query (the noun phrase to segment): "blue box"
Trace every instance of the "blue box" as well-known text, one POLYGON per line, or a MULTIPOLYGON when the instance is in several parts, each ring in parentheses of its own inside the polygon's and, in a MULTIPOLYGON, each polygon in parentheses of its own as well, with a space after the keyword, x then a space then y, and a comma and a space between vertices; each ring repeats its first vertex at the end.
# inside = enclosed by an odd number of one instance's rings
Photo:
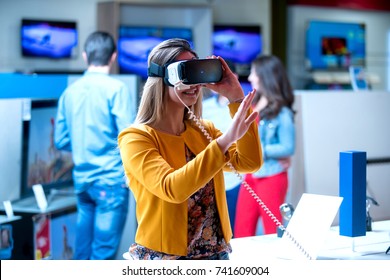
POLYGON ((340 152, 340 166, 339 189, 340 197, 344 197, 340 207, 339 217, 340 221, 339 225, 340 235, 352 237, 362 236, 366 236, 366 164, 367 166, 366 152, 356 151, 348 151, 344 152, 340 152))

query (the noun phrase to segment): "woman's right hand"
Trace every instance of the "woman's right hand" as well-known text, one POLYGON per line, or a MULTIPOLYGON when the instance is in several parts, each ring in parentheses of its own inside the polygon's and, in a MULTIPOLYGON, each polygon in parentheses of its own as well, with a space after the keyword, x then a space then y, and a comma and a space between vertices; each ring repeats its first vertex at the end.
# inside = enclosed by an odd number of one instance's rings
POLYGON ((252 90, 243 100, 240 105, 237 112, 234 116, 231 124, 227 131, 216 140, 223 153, 225 153, 231 145, 242 137, 246 133, 253 121, 255 121, 258 116, 258 112, 252 112, 247 118, 247 111, 251 108, 251 104, 255 94, 255 90, 252 90))

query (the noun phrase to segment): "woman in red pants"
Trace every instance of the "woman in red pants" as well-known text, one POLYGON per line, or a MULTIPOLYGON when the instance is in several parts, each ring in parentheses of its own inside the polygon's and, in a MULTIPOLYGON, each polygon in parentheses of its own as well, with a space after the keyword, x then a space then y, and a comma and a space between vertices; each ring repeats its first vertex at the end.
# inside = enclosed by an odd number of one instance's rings
MULTIPOLYGON (((280 222, 282 218, 279 210, 279 206, 284 203, 288 188, 288 169, 290 165, 290 157, 294 154, 295 146, 295 139, 294 110, 292 109, 294 101, 294 97, 292 88, 283 65, 277 57, 270 55, 260 55, 251 63, 251 72, 248 78, 253 88, 256 88, 257 97, 253 104, 254 111, 258 111, 260 116, 259 127, 264 162, 260 170, 255 173, 246 175, 245 179, 246 181, 280 222)), ((262 217, 264 233, 269 234, 276 233, 277 229, 276 224, 250 194, 246 189, 244 185, 241 185, 237 203, 235 224, 234 231, 234 237, 239 237, 252 236, 256 234, 257 224, 260 217, 262 217)))

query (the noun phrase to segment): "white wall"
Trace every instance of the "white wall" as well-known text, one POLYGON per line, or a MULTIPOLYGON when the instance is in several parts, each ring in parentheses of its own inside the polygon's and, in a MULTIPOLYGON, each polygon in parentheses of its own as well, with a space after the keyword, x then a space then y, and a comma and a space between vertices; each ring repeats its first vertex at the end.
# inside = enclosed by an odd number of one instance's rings
POLYGON ((381 81, 377 84, 373 84, 373 89, 380 90, 385 90, 389 88, 389 81, 388 77, 389 65, 389 44, 387 38, 390 31, 390 12, 370 11, 339 9, 302 6, 290 6, 288 9, 288 35, 287 42, 288 72, 295 89, 303 89, 310 75, 310 73, 304 69, 305 37, 305 26, 308 20, 312 19, 336 21, 347 22, 362 22, 366 24, 366 52, 367 56, 366 65, 367 73, 377 75, 381 81))
MULTIPOLYGON (((389 91, 390 93, 390 58, 388 58, 387 61, 387 91, 389 91)), ((387 34, 387 53, 390 54, 390 29, 387 34)))
POLYGON ((13 200, 19 198, 20 192, 21 176, 21 172, 22 130, 22 109, 23 99, 0 99, 0 121, 1 125, 0 134, 0 204, 5 200, 13 200))
MULTIPOLYGON (((389 124, 390 116, 390 94, 386 92, 370 92, 330 91, 296 91, 297 125, 297 150, 293 160, 292 183, 290 192, 296 204, 296 199, 303 192, 339 196, 339 153, 345 151, 365 151, 368 159, 390 157, 390 128, 389 124)), ((369 165, 367 167, 367 194, 377 200, 380 205, 371 207, 372 216, 374 220, 390 219, 390 163, 369 165)))

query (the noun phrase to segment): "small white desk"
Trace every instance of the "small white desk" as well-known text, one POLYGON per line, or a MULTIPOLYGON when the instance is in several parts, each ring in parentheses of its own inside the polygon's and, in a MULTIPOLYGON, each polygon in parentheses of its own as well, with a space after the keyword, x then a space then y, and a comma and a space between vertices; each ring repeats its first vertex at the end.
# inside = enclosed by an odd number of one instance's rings
MULTIPOLYGON (((390 255, 385 253, 390 244, 390 221, 380 221, 378 222, 373 222, 372 231, 366 233, 366 236, 352 238, 339 235, 339 227, 333 227, 329 230, 329 234, 318 255, 317 259, 344 260, 390 260, 390 255)), ((233 238, 231 241, 233 251, 230 255, 230 260, 239 260, 270 259, 281 259, 280 254, 281 247, 279 245, 281 240, 274 234, 265 235, 241 238, 233 238)))
MULTIPOLYGON (((43 211, 40 210, 34 196, 29 197, 12 202, 12 207, 14 212, 21 213, 39 214, 56 212, 71 208, 75 208, 77 200, 76 195, 72 193, 73 194, 61 195, 57 195, 52 197, 48 196, 48 208, 43 211)), ((0 211, 5 211, 4 207, 0 204, 0 211)))

